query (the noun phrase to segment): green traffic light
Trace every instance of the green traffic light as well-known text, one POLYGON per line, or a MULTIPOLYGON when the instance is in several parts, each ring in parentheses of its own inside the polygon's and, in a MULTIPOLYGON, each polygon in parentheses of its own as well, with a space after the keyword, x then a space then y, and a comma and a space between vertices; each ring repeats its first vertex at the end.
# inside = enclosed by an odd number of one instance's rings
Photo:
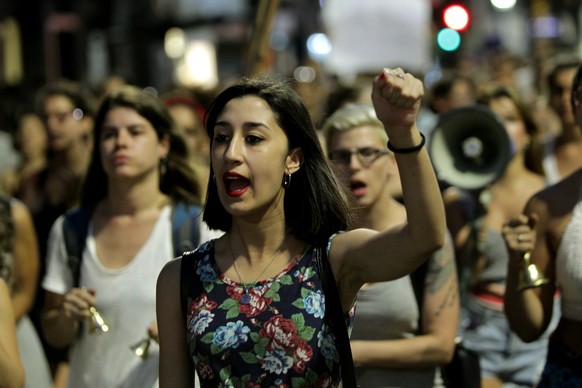
POLYGON ((448 28, 443 28, 438 32, 437 37, 437 43, 440 48, 445 51, 451 52, 457 50, 461 43, 461 37, 458 31, 448 28))

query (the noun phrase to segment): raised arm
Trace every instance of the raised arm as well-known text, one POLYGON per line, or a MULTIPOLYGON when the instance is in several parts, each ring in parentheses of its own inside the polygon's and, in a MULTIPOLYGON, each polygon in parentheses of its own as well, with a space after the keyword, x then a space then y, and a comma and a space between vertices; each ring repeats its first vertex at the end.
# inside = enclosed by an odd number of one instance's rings
POLYGON ((446 244, 429 259, 427 273, 425 278, 423 304, 420 306, 422 319, 420 335, 410 338, 391 340, 352 341, 352 351, 355 364, 371 367, 394 368, 416 368, 426 366, 444 365, 450 361, 453 355, 459 315, 459 303, 453 244, 451 239, 447 239, 446 244))
POLYGON ((354 230, 335 237, 330 256, 335 274, 339 273, 339 281, 343 301, 347 302, 365 282, 374 282, 394 279, 410 273, 426 259, 428 255, 444 244, 446 228, 443 203, 436 177, 428 154, 424 146, 424 140, 416 125, 416 119, 424 91, 421 81, 399 68, 391 70, 385 68, 373 82, 372 99, 377 116, 383 124, 390 140, 389 145, 395 154, 401 181, 408 222, 402 228, 379 232, 367 230, 354 230))
POLYGON ((545 331, 551 321, 555 289, 555 279, 554 262, 548 242, 546 229, 548 218, 547 212, 543 203, 534 197, 526 206, 525 213, 530 215, 520 215, 508 221, 503 228, 503 234, 510 258, 508 265, 507 283, 504 301, 504 309, 512 330, 525 342, 531 342, 537 340, 545 331), (524 256, 525 252, 530 252, 531 261, 537 268, 540 274, 550 281, 543 286, 521 290, 519 277, 524 271, 524 256))

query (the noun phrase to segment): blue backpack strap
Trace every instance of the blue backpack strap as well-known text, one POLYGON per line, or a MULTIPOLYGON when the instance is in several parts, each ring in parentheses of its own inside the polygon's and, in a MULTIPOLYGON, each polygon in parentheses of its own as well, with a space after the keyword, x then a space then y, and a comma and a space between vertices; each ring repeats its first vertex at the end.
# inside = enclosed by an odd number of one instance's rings
POLYGON ((194 250, 200 242, 200 238, 199 217, 202 210, 200 206, 180 202, 174 205, 172 212, 172 238, 174 253, 174 257, 179 257, 185 252, 194 250))
POLYGON ((90 209, 86 208, 79 208, 68 211, 65 215, 63 222, 63 234, 66 250, 68 256, 67 261, 73 277, 73 287, 78 287, 80 282, 80 271, 83 249, 84 251, 85 244, 91 213, 90 209))

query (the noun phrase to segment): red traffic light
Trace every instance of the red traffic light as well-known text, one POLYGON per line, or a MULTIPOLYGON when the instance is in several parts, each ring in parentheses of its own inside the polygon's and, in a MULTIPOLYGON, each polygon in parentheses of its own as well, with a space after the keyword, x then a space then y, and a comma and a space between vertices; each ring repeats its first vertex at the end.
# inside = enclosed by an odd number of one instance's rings
POLYGON ((466 30, 469 25, 470 21, 470 17, 468 9, 465 6, 457 4, 453 4, 446 7, 442 13, 443 19, 445 26, 451 29, 458 31, 462 31, 466 30))

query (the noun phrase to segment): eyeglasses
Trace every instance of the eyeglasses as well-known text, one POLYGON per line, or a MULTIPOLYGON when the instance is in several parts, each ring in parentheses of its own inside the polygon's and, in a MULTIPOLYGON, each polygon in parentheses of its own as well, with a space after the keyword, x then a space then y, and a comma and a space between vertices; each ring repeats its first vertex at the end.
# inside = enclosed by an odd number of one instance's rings
POLYGON ((369 166, 380 157, 389 153, 389 149, 380 149, 369 147, 366 147, 353 150, 342 150, 330 151, 329 156, 330 160, 335 163, 345 165, 350 165, 352 155, 356 155, 361 165, 365 167, 369 166))

